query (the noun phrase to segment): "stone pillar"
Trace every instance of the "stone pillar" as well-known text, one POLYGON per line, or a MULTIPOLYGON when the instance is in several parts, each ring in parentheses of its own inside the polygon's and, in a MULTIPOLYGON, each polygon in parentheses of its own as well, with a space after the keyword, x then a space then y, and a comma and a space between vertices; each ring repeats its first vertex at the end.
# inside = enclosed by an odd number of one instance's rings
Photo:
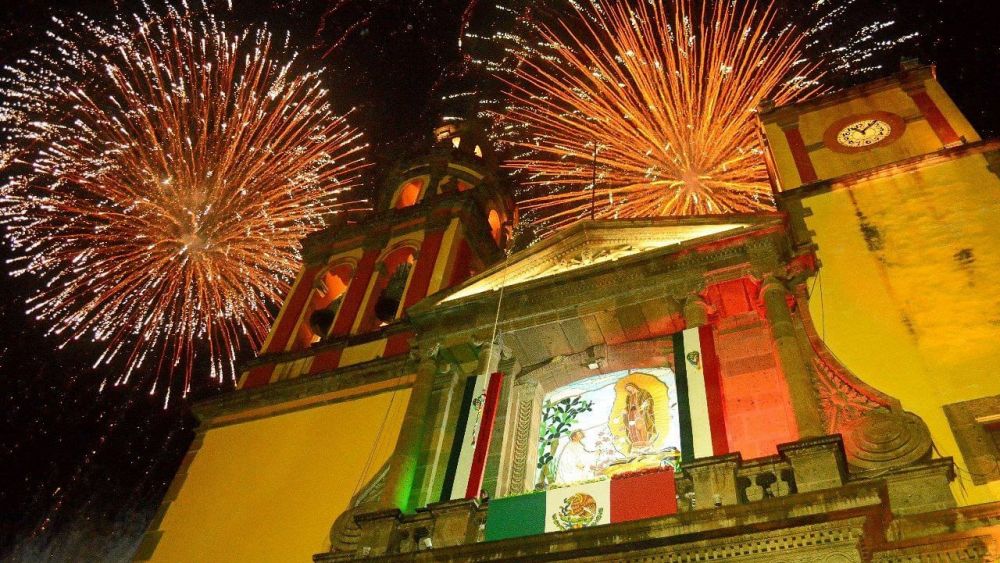
POLYGON ((509 471, 510 462, 504 463, 504 454, 507 450, 506 443, 514 437, 507 432, 508 422, 515 414, 516 405, 512 400, 514 387, 520 368, 520 364, 509 349, 503 347, 501 359, 496 370, 504 374, 504 379, 499 401, 490 447, 483 484, 483 488, 493 497, 498 497, 500 485, 507 476, 503 474, 509 471))
POLYGON ((475 542, 479 532, 477 515, 479 508, 478 504, 475 500, 461 499, 456 500, 429 504, 427 508, 433 518, 433 530, 431 536, 432 543, 434 548, 462 545, 475 542))
POLYGON ((355 554, 356 557, 371 557, 381 555, 395 551, 392 547, 402 514, 398 509, 391 508, 389 509, 355 515, 355 521, 360 529, 360 537, 355 554))
POLYGON ((839 487, 847 481, 847 466, 842 439, 838 435, 777 445, 779 454, 790 462, 794 476, 797 490, 801 493, 839 487))
POLYGON ((416 376, 395 449, 389 460, 389 468, 384 489, 380 499, 380 507, 388 509, 395 508, 405 512, 411 509, 409 504, 417 470, 422 446, 428 425, 428 414, 435 376, 437 371, 436 350, 422 358, 418 366, 416 376))
POLYGON ((809 369, 803 356, 796 337, 792 318, 787 301, 789 293, 785 285, 775 277, 767 276, 761 289, 761 297, 771 329, 771 333, 778 351, 782 368, 789 390, 799 432, 800 438, 817 437, 825 434, 820 414, 818 401, 811 380, 809 369))
POLYGON ((683 465, 684 474, 688 476, 692 482, 695 502, 694 509, 698 510, 718 506, 726 506, 739 504, 736 479, 737 470, 741 462, 741 456, 737 453, 699 459, 683 465))
POLYGON ((538 414, 541 408, 542 394, 539 384, 534 378, 523 376, 517 379, 511 391, 511 414, 504 431, 510 435, 505 439, 503 455, 497 489, 494 496, 498 498, 528 492, 534 488, 535 472, 537 460, 538 426, 538 414))

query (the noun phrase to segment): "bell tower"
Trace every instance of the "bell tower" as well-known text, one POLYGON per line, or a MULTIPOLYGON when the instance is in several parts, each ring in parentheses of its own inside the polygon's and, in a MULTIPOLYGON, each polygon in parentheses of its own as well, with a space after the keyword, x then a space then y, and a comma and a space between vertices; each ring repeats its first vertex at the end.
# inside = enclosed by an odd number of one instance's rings
POLYGON ((951 456, 974 477, 954 494, 978 503, 991 500, 1000 472, 995 470, 998 450, 987 448, 994 418, 1000 414, 996 398, 1000 392, 994 369, 1000 359, 1000 222, 1000 141, 981 138, 935 77, 935 68, 906 60, 898 72, 875 81, 781 108, 763 107, 759 117, 778 208, 787 216, 795 252, 818 265, 811 274, 809 312, 825 342, 840 361, 869 385, 897 399, 927 424, 937 454, 951 456))
POLYGON ((432 149, 424 156, 399 165, 377 197, 375 211, 356 224, 335 223, 304 241, 304 264, 271 329, 261 353, 242 375, 240 388, 260 387, 272 382, 314 374, 407 352, 412 334, 406 319, 406 310, 425 297, 461 282, 498 261, 507 245, 517 216, 513 200, 499 185, 495 155, 482 129, 474 122, 455 122, 435 129, 432 149))

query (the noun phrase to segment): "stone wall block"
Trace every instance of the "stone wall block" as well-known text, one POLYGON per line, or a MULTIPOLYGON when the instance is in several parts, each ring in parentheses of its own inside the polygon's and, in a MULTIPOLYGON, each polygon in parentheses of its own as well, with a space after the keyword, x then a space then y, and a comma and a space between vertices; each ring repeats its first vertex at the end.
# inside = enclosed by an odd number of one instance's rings
POLYGON ((789 462, 793 470, 797 492, 801 493, 833 488, 842 486, 847 481, 847 466, 842 439, 839 435, 835 435, 778 445, 778 453, 789 462))
POLYGON ((478 511, 479 507, 477 501, 466 499, 455 500, 428 504, 427 509, 433 517, 433 529, 431 536, 434 548, 474 543, 478 536, 478 511))
POLYGON ((693 488, 696 509, 711 508, 717 506, 727 506, 739 504, 737 485, 737 470, 741 463, 741 456, 736 453, 699 459, 683 465, 683 472, 690 478, 693 488))
POLYGON ((957 506, 950 484, 954 477, 953 461, 951 457, 937 459, 918 465, 896 470, 885 476, 892 513, 897 516, 929 512, 953 508, 957 506))
POLYGON ((355 516, 355 520, 361 531, 357 549, 357 554, 361 556, 376 556, 395 552, 395 545, 397 537, 397 531, 402 515, 401 511, 394 508, 359 514, 355 516))

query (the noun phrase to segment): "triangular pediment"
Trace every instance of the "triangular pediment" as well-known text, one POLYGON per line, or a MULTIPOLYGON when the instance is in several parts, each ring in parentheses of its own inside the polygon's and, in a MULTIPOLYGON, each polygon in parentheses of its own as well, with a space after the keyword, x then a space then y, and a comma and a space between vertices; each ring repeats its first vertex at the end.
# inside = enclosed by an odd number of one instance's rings
POLYGON ((774 219, 773 214, 675 218, 584 221, 511 256, 507 260, 472 278, 437 302, 453 301, 492 291, 554 276, 668 247, 679 247, 684 244, 746 229, 774 219))

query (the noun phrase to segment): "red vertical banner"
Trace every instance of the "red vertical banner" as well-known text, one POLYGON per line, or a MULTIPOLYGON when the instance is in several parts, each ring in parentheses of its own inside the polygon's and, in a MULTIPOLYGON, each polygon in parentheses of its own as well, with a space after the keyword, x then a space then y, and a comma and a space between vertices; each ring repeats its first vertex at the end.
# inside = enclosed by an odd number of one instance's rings
POLYGON ((485 467, 495 421, 503 378, 502 372, 494 372, 490 379, 487 389, 471 467, 465 495, 466 499, 478 498, 480 493, 484 476, 485 467))

